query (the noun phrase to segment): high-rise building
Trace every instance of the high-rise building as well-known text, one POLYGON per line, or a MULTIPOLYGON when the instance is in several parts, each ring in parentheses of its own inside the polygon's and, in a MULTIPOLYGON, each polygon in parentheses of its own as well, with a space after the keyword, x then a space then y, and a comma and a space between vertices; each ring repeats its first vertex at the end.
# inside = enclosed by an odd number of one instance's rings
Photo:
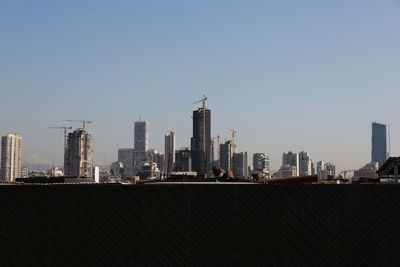
POLYGON ((147 161, 150 165, 154 164, 152 165, 156 164, 156 166, 161 172, 165 172, 165 164, 164 166, 165 161, 165 157, 163 153, 161 153, 154 149, 151 149, 147 151, 147 161))
POLYGON ((241 152, 239 153, 234 153, 232 158, 233 170, 235 177, 243 178, 247 178, 249 177, 248 170, 248 153, 246 152, 241 152))
POLYGON ((319 178, 320 179, 334 179, 336 176, 336 168, 334 164, 330 163, 324 163, 323 161, 319 161, 317 164, 317 175, 319 178))
POLYGON ((220 167, 226 171, 230 170, 233 171, 233 165, 232 161, 233 157, 233 154, 236 153, 236 147, 233 142, 232 140, 228 140, 223 144, 220 145, 220 167))
POLYGON ((175 160, 176 158, 174 169, 175 172, 188 172, 192 171, 192 167, 191 152, 189 148, 181 148, 181 149, 176 151, 175 154, 175 160))
POLYGON ((134 139, 134 147, 137 152, 147 152, 149 145, 149 122, 139 120, 141 121, 136 121, 134 125, 135 125, 134 130, 135 134, 134 139))
POLYGON ((317 161, 317 175, 319 178, 320 179, 327 179, 327 174, 325 170, 325 163, 323 161, 319 161, 318 163, 317 161))
POLYGON ((286 164, 287 165, 283 165, 278 172, 277 177, 281 177, 284 178, 298 176, 297 172, 298 172, 297 168, 294 166, 293 166, 286 164))
POLYGON ((211 151, 211 111, 203 106, 203 108, 193 111, 193 136, 191 139, 192 163, 192 167, 193 171, 197 172, 198 176, 206 176, 207 172, 211 170, 211 165, 210 161, 212 160, 211 151))
POLYGON ((17 134, 8 133, 10 134, 2 137, 1 148, 2 148, 1 155, 1 173, 0 177, 2 181, 9 182, 15 182, 17 178, 21 178, 22 172, 22 138, 17 134))
POLYGON ((134 176, 136 174, 135 165, 135 158, 134 160, 135 150, 132 148, 120 148, 122 149, 118 149, 118 161, 122 163, 122 168, 125 176, 130 177, 134 176))
POLYGON ((133 152, 134 166, 137 171, 137 168, 143 166, 148 160, 148 158, 147 151, 137 151, 135 148, 133 152))
POLYGON ((154 161, 157 165, 157 166, 161 172, 165 172, 166 167, 165 166, 165 154, 161 153, 157 153, 155 156, 154 161))
POLYGON ((316 171, 315 166, 313 160, 311 163, 311 173, 312 171, 311 175, 316 175, 316 171))
POLYGON ((165 135, 165 164, 166 172, 169 173, 172 171, 173 171, 175 162, 175 136, 174 132, 171 131, 165 135))
POLYGON ((219 136, 218 139, 218 144, 215 139, 215 138, 213 139, 212 137, 211 142, 211 159, 212 167, 218 167, 220 166, 219 157, 219 136))
POLYGON ((294 153, 291 151, 287 152, 289 153, 283 153, 282 160, 282 166, 284 166, 288 165, 296 168, 295 175, 293 176, 299 176, 299 166, 300 168, 299 161, 299 155, 298 153, 294 153))
POLYGON ((371 161, 374 162, 378 162, 381 167, 389 157, 389 143, 388 126, 384 124, 373 122, 372 125, 372 144, 371 161))
POLYGON ((94 167, 93 168, 93 179, 95 183, 100 183, 100 167, 96 166, 94 167))
POLYGON ((309 153, 303 151, 299 153, 299 176, 305 176, 312 175, 312 161, 310 156, 309 153))
POLYGON ((327 174, 327 177, 330 179, 334 179, 336 176, 336 166, 334 164, 330 163, 326 163, 325 166, 325 170, 327 174))
POLYGON ((254 153, 253 156, 253 171, 259 173, 269 173, 270 171, 270 163, 269 159, 267 155, 263 153, 254 153))
POLYGON ((83 177, 88 178, 92 178, 93 164, 93 143, 92 136, 93 135, 82 129, 77 129, 73 132, 68 134, 67 145, 65 160, 65 168, 64 172, 65 176, 83 177))

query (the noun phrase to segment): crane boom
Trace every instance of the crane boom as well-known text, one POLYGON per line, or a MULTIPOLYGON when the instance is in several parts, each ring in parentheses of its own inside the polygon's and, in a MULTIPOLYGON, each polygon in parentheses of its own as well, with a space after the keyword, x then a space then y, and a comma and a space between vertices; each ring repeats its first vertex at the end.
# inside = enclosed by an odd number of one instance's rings
POLYGON ((72 122, 78 122, 82 123, 82 127, 83 125, 82 129, 85 130, 86 124, 94 123, 92 121, 80 120, 65 120, 63 121, 72 122))
POLYGON ((206 107, 206 102, 208 98, 204 95, 203 94, 203 98, 198 101, 194 102, 193 104, 203 103, 202 104, 203 109, 207 108, 206 107))

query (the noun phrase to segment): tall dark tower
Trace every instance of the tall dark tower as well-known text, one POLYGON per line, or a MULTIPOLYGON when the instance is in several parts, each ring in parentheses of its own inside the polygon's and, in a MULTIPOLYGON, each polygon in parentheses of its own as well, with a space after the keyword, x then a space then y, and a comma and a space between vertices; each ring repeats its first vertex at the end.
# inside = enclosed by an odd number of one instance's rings
POLYGON ((207 99, 204 95, 203 99, 195 103, 203 102, 203 107, 197 110, 193 111, 193 136, 191 139, 192 166, 192 170, 197 172, 198 176, 202 177, 206 177, 207 173, 210 169, 211 164, 210 161, 212 160, 211 153, 211 111, 205 107, 205 103, 207 99))
POLYGON ((390 141, 388 133, 388 126, 384 124, 373 122, 372 125, 372 147, 371 160, 374 162, 378 162, 380 167, 384 164, 390 155, 390 141))

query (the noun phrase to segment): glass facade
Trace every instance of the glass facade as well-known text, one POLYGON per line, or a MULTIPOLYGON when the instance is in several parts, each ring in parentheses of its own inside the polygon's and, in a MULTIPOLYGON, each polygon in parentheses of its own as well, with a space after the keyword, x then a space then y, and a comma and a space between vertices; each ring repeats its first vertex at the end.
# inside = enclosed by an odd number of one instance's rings
POLYGON ((382 124, 374 122, 373 124, 372 122, 372 151, 371 156, 372 162, 378 162, 380 167, 381 166, 382 166, 388 158, 389 156, 389 151, 388 147, 389 147, 388 141, 389 143, 388 136, 388 129, 387 125, 382 124))

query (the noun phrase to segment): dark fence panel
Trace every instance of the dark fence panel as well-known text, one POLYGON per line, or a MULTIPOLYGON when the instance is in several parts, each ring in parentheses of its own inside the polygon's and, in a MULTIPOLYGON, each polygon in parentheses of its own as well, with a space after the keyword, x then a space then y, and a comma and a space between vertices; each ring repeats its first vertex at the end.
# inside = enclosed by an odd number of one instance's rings
POLYGON ((138 186, 108 185, 48 185, 0 186, 0 263, 6 266, 115 266, 147 266, 162 265, 177 266, 234 265, 325 266, 364 265, 377 266, 400 265, 400 187, 393 185, 286 185, 206 184, 162 185, 153 184, 138 186))

